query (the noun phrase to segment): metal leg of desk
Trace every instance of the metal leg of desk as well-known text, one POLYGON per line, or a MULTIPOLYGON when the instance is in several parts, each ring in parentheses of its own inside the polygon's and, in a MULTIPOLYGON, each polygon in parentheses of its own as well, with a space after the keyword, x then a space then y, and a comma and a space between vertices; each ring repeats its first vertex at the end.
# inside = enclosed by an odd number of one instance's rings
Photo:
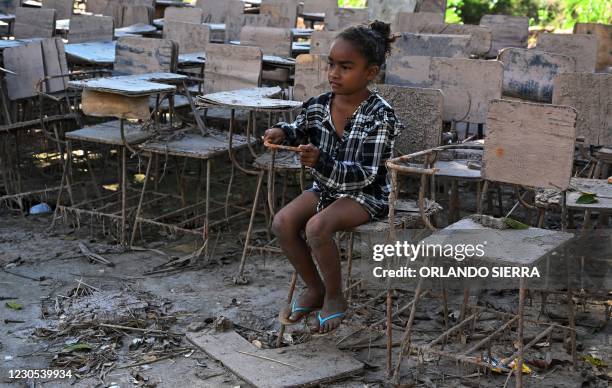
POLYGON ((519 304, 517 313, 518 315, 517 339, 518 343, 518 355, 516 363, 516 388, 523 388, 523 374, 522 372, 524 360, 524 311, 526 288, 525 282, 525 278, 521 276, 519 286, 519 304))
POLYGON ((150 154, 149 157, 142 189, 134 220, 134 224, 130 241, 130 247, 134 244, 135 239, 138 229, 142 207, 143 202, 146 191, 148 181, 150 177, 151 166, 152 166, 154 156, 150 154))

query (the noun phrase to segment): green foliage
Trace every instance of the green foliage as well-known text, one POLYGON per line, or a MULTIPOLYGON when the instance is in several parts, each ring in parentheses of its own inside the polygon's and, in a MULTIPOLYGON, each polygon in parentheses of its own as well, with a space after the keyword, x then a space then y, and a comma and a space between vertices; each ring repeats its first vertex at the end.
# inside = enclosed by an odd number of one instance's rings
POLYGON ((339 0, 338 2, 340 7, 361 8, 366 6, 366 0, 339 0))
MULTIPOLYGON (((548 26, 556 28, 571 29, 576 22, 612 23, 612 0, 447 0, 446 23, 455 23, 478 24, 483 14, 503 14, 529 17, 531 26, 548 26)), ((344 7, 365 7, 368 0, 338 0, 339 6, 344 7)))
POLYGON ((478 24, 481 17, 485 14, 503 14, 529 17, 530 25, 549 26, 557 28, 571 29, 576 22, 589 22, 612 23, 612 4, 610 0, 494 0, 490 1, 484 0, 448 0, 446 16, 446 22, 452 23, 461 22, 468 24, 478 24))
POLYGON ((596 197, 596 193, 582 192, 581 193, 581 194, 577 200, 576 201, 577 204, 589 204, 598 202, 598 200, 596 197))

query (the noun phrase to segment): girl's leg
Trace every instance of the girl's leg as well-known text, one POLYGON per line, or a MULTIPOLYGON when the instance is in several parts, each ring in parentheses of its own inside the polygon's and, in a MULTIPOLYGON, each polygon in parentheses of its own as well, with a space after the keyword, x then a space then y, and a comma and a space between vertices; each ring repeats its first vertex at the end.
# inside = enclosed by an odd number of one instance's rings
MULTIPOLYGON (((339 253, 332 236, 337 231, 350 229, 369 221, 370 215, 359 203, 352 199, 346 198, 340 198, 319 213, 313 216, 306 224, 306 236, 309 244, 322 272, 325 284, 325 297, 321 317, 323 318, 346 310, 346 304, 342 291, 341 268, 339 253)), ((319 333, 325 333, 334 329, 340 324, 342 318, 335 318, 325 322, 323 326, 318 328, 319 333)))
MULTIPOLYGON (((317 193, 305 191, 278 212, 274 218, 271 229, 278 238, 281 248, 307 286, 307 290, 298 298, 297 303, 298 307, 320 307, 323 303, 325 291, 324 285, 311 256, 307 245, 301 233, 309 219, 316 213, 316 208, 319 197, 317 193)), ((292 313, 289 305, 282 314, 290 320, 294 321, 300 318, 305 312, 298 312, 292 313)))

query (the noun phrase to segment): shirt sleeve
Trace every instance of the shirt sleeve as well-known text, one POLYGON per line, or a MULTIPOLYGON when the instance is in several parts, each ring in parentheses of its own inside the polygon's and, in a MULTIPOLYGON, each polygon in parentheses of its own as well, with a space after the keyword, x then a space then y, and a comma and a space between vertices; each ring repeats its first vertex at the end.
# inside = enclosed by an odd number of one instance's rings
POLYGON ((300 113, 292 123, 282 122, 277 123, 274 127, 277 128, 281 128, 285 134, 284 144, 293 145, 297 143, 300 138, 304 138, 306 135, 307 126, 308 122, 308 116, 307 112, 310 101, 310 99, 303 104, 302 109, 300 113))
POLYGON ((355 162, 338 161, 334 159, 327 153, 321 152, 318 160, 313 170, 313 174, 318 181, 330 190, 347 192, 360 190, 374 182, 380 166, 391 156, 394 140, 399 130, 395 120, 391 118, 385 113, 382 117, 376 119, 360 147, 360 154, 355 162))

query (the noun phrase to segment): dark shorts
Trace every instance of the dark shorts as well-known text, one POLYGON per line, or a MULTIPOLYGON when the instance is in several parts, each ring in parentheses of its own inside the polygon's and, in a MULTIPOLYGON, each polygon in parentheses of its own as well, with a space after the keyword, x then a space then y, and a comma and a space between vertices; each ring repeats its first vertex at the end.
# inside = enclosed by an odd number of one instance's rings
POLYGON ((353 200, 359 204, 369 215, 369 221, 372 221, 384 219, 388 216, 388 205, 381 206, 377 204, 365 203, 350 195, 343 195, 340 197, 335 197, 328 192, 321 190, 319 187, 313 186, 305 191, 316 193, 319 197, 319 201, 317 204, 317 212, 321 211, 340 198, 348 198, 353 200))

